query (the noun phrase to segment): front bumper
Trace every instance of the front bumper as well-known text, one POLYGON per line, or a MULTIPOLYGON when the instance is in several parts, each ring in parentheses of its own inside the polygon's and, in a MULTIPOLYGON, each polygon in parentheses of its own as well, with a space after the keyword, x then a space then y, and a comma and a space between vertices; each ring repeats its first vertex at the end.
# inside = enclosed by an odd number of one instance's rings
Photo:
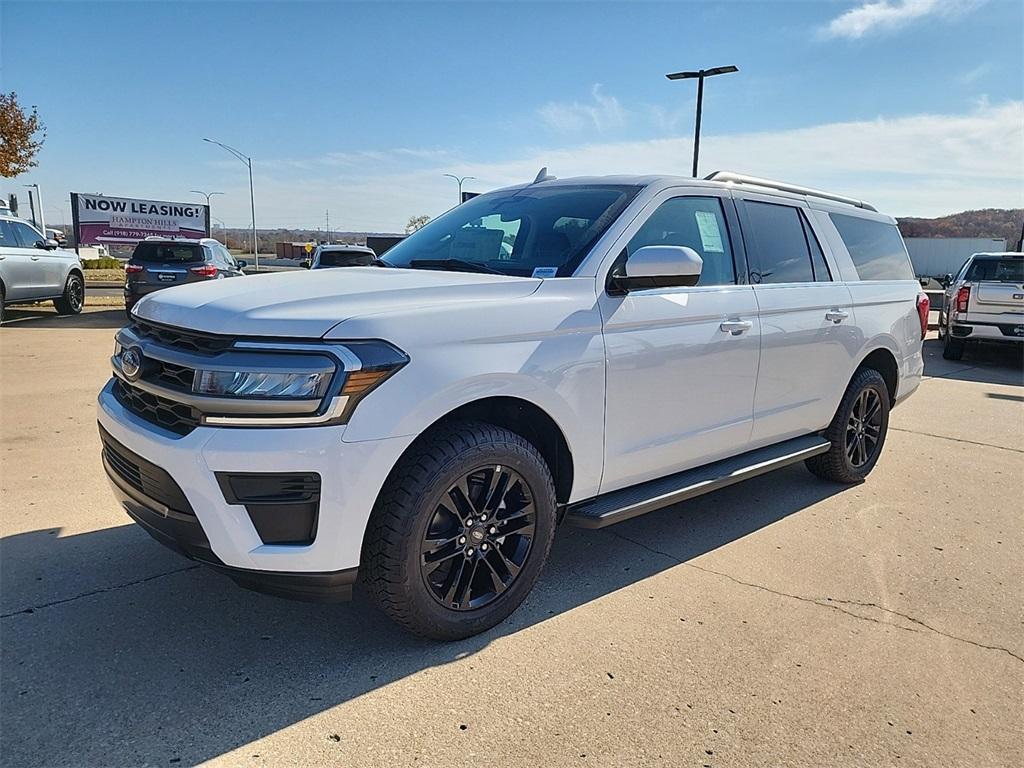
POLYGON ((302 576, 308 584, 336 583, 344 593, 346 573, 354 573, 359 564, 364 533, 374 503, 390 471, 413 437, 344 443, 344 426, 281 428, 233 428, 200 426, 183 436, 148 423, 123 407, 114 397, 112 380, 98 396, 98 422, 108 435, 127 450, 166 472, 186 499, 195 517, 183 520, 156 505, 108 470, 117 498, 129 515, 156 538, 194 559, 229 572, 239 583, 251 582, 258 571, 266 591, 303 593, 307 587, 290 590, 281 588, 302 576), (264 544, 244 505, 228 503, 216 473, 288 473, 318 473, 322 479, 315 538, 308 544, 264 544))

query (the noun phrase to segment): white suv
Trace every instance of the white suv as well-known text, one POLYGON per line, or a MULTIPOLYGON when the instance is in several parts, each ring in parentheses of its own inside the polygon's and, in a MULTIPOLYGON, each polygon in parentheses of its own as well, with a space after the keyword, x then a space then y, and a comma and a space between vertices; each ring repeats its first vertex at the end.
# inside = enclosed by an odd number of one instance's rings
POLYGON ((0 322, 6 305, 52 300, 59 314, 77 314, 81 312, 85 299, 85 282, 81 261, 75 252, 59 249, 57 241, 45 238, 31 223, 5 213, 0 213, 0 322))
POLYGON ((558 522, 599 528, 801 460, 818 476, 844 483, 859 482, 872 470, 883 447, 891 407, 917 389, 923 370, 921 347, 928 310, 893 219, 858 201, 759 179, 717 173, 705 181, 670 177, 609 177, 554 180, 541 174, 537 182, 478 196, 435 220, 387 252, 380 265, 189 285, 145 297, 135 306, 133 324, 117 333, 112 378, 98 397, 104 465, 123 508, 156 539, 263 592, 312 600, 345 599, 358 577, 381 608, 410 630, 435 638, 462 638, 498 624, 521 603, 541 573, 558 522))

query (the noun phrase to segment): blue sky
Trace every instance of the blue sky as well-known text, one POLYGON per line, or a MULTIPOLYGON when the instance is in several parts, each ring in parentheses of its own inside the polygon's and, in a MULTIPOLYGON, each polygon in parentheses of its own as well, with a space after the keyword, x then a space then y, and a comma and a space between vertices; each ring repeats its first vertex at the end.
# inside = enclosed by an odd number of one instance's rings
POLYGON ((250 223, 245 168, 201 137, 211 136, 253 155, 259 226, 321 226, 328 208, 333 229, 399 230, 413 214, 438 215, 455 200, 455 185, 443 172, 477 176, 467 187, 479 191, 531 178, 542 164, 559 176, 629 172, 689 173, 695 85, 665 80, 665 72, 735 63, 742 71, 707 82, 701 171, 723 167, 831 189, 869 199, 895 215, 938 215, 967 208, 1024 206, 1024 14, 1020 1, 990 0, 837 0, 833 2, 399 3, 54 3, 0 2, 0 90, 16 90, 23 102, 37 105, 49 132, 38 167, 16 180, 0 180, 5 194, 32 180, 42 185, 51 224, 71 191, 177 200, 197 199, 189 189, 218 190, 213 214, 235 227, 250 223))

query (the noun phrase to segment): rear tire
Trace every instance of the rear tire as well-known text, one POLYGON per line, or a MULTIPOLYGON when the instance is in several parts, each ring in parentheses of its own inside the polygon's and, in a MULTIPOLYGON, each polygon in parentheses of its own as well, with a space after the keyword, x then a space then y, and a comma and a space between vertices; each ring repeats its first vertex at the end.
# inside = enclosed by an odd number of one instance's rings
POLYGON ((889 420, 890 402, 888 389, 882 375, 874 369, 862 368, 856 373, 848 386, 835 415, 824 435, 832 443, 829 451, 806 460, 805 464, 812 473, 824 479, 846 484, 859 483, 869 474, 876 464, 884 445, 889 420))
POLYGON ((942 354, 944 359, 958 361, 962 359, 966 346, 966 342, 961 339, 955 339, 948 329, 944 340, 943 352, 942 354))
POLYGON ((53 302, 58 314, 63 315, 70 315, 79 314, 84 306, 85 298, 85 287, 83 278, 76 273, 72 273, 68 276, 62 296, 53 302))
POLYGON ((556 495, 550 469, 534 446, 519 435, 487 423, 463 422, 439 428, 400 460, 384 487, 371 516, 363 548, 361 572, 365 586, 377 606, 407 630, 424 637, 441 640, 455 640, 475 635, 497 625, 517 609, 534 585, 546 561, 554 535, 556 519, 556 495))

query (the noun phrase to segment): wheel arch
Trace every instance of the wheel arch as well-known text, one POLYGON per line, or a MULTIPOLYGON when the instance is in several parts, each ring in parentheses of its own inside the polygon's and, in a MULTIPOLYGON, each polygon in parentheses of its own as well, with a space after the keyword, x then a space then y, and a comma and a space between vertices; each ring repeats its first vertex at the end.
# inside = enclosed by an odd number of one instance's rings
POLYGON ((555 485, 557 502, 567 503, 571 495, 574 479, 574 467, 572 451, 561 427, 545 410, 530 401, 515 396, 489 396, 460 405, 432 422, 403 452, 403 457, 439 428, 460 421, 478 421, 501 427, 520 435, 531 443, 543 457, 551 472, 555 485))
POLYGON ((853 373, 851 379, 861 370, 866 368, 876 370, 882 377, 886 384, 890 400, 890 406, 895 404, 899 385, 899 365, 893 352, 886 347, 877 347, 863 356, 853 373))

